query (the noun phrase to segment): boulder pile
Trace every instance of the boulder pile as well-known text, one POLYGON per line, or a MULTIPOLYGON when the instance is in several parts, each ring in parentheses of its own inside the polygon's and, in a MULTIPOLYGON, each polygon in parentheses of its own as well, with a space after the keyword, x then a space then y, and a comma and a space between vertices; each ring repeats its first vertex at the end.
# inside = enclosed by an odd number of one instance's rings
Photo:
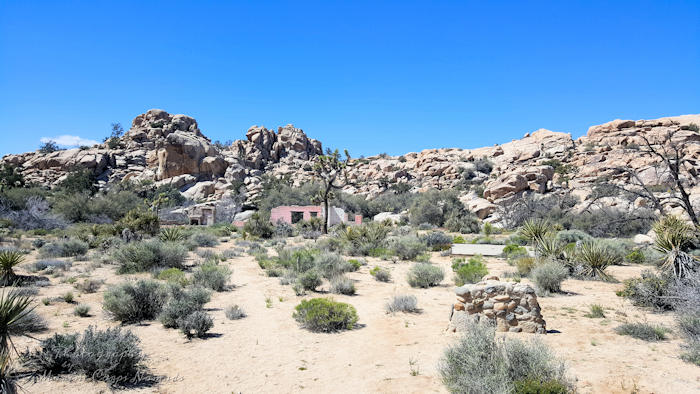
POLYGON ((540 307, 534 290, 530 285, 510 282, 502 282, 495 276, 484 277, 482 282, 474 284, 469 284, 456 288, 457 302, 453 305, 450 316, 449 330, 453 332, 459 331, 468 319, 487 319, 495 323, 497 331, 504 332, 546 333, 546 323, 542 316, 540 307))

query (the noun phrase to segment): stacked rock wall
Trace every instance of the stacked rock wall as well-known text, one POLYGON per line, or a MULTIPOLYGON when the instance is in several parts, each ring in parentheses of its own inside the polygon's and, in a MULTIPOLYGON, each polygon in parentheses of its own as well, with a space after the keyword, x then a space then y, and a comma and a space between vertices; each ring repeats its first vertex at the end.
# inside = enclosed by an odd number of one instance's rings
POLYGON ((469 319, 488 319, 495 323, 497 331, 508 332, 546 333, 546 324, 542 316, 534 289, 529 285, 510 282, 500 282, 497 277, 491 276, 476 284, 469 284, 456 288, 457 301, 453 306, 450 317, 450 331, 459 331, 465 321, 469 319))

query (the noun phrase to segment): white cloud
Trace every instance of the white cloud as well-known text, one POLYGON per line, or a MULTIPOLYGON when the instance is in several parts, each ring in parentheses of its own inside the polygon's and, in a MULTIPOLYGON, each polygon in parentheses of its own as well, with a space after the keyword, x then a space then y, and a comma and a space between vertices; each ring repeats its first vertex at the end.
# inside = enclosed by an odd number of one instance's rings
POLYGON ((100 143, 97 141, 83 138, 78 136, 68 135, 62 135, 55 137, 42 137, 40 140, 42 143, 53 142, 62 147, 68 147, 91 146, 100 143))

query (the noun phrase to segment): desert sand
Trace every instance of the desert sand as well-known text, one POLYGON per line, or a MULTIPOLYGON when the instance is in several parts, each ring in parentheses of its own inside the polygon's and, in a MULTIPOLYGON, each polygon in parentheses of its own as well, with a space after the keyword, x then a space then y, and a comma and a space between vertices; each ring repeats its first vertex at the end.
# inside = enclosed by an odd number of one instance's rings
MULTIPOLYGON (((345 296, 320 292, 297 297, 290 286, 281 285, 278 278, 267 277, 252 256, 245 255, 222 262, 233 270, 231 290, 214 294, 205 307, 215 320, 209 338, 187 341, 178 330, 164 328, 158 321, 126 326, 140 338, 150 372, 162 379, 158 384, 129 388, 129 392, 186 393, 259 393, 330 393, 410 393, 445 392, 436 366, 445 348, 460 335, 446 332, 451 304, 454 298, 450 259, 433 252, 432 262, 445 268, 446 278, 440 286, 428 289, 413 289, 406 283, 405 276, 412 263, 384 261, 372 258, 358 271, 346 275, 356 281, 357 295, 345 296), (313 333, 300 328, 291 316, 300 299, 327 296, 353 305, 360 316, 359 326, 354 330, 331 334, 313 333), (384 304, 395 294, 415 294, 422 312, 418 314, 386 314, 384 304), (376 282, 368 272, 375 264, 390 269, 392 283, 376 282), (224 309, 233 303, 241 306, 249 317, 232 321, 225 318, 224 309), (265 305, 268 297, 272 306, 265 305)), ((687 393, 700 391, 700 376, 697 367, 679 360, 681 340, 672 332, 666 341, 650 343, 614 333, 614 328, 622 322, 647 320, 673 328, 673 316, 638 308, 614 294, 622 284, 568 279, 561 285, 565 293, 539 299, 549 332, 545 335, 518 333, 502 334, 528 340, 535 337, 545 342, 566 361, 580 393, 687 393), (606 319, 595 319, 584 317, 593 303, 605 306, 606 319)), ((151 275, 115 275, 115 266, 97 266, 89 261, 77 261, 63 277, 50 277, 52 285, 40 289, 36 311, 49 322, 49 330, 37 339, 58 333, 81 332, 91 324, 101 328, 119 325, 101 310, 102 294, 107 287, 128 279, 151 275), (72 276, 103 279, 107 282, 96 294, 81 294, 64 280, 72 276), (69 291, 76 295, 75 303, 53 302, 47 306, 38 301, 45 297, 57 297, 69 291), (81 318, 72 314, 76 303, 86 303, 92 307, 90 317, 81 318)), ((81 393, 111 392, 106 384, 87 380, 78 376, 63 376, 58 378, 24 379, 19 383, 26 392, 81 393)), ((612 266, 608 271, 619 280, 635 277, 647 266, 612 266)), ((500 275, 514 269, 501 258, 488 258, 490 274, 500 275)), ((38 346, 38 340, 18 337, 15 342, 19 350, 38 346)), ((234 239, 212 248, 218 252, 235 247, 234 239)), ((190 263, 195 264, 200 259, 191 253, 190 263)), ((33 251, 25 266, 37 259, 33 251)))

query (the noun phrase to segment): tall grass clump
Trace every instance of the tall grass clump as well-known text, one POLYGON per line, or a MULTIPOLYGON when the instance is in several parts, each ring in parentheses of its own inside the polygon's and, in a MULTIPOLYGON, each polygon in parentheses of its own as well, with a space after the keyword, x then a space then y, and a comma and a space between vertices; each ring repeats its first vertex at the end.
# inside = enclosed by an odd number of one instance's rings
POLYGON ((619 326, 614 330, 621 335, 625 335, 646 341, 660 341, 666 339, 666 334, 670 331, 663 327, 646 323, 643 323, 626 323, 619 326))

